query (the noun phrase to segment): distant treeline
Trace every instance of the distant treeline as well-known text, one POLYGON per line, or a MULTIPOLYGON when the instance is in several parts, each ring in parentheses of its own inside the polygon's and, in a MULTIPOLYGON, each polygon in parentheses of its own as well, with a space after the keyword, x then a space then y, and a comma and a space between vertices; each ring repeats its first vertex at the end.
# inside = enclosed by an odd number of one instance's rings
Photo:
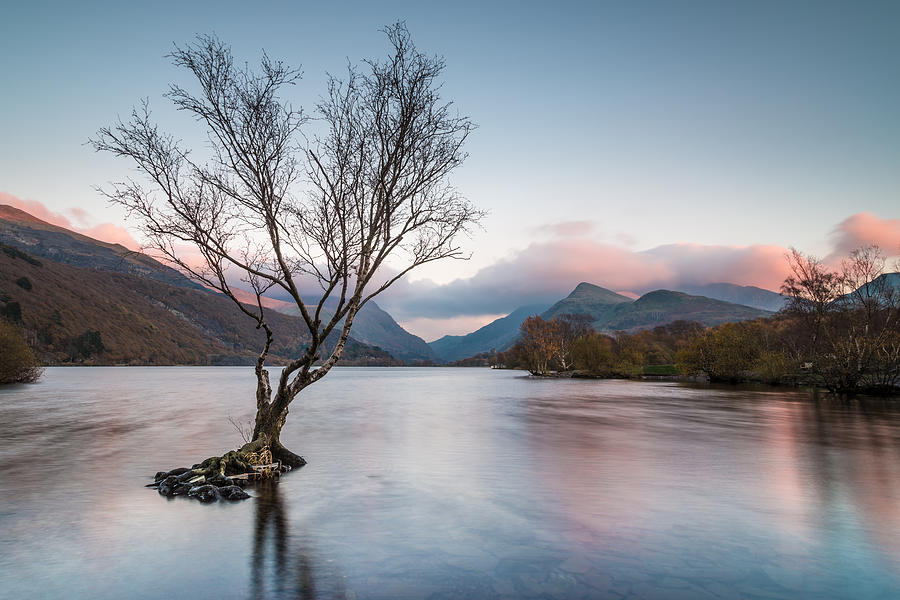
POLYGON ((816 385, 840 393, 896 393, 900 384, 900 274, 885 272, 885 257, 875 245, 857 249, 834 271, 815 258, 793 251, 789 258, 791 273, 782 286, 782 293, 789 299, 785 308, 773 317, 707 328, 695 322, 678 321, 639 333, 604 335, 593 330, 586 315, 561 315, 549 321, 533 315, 522 324, 520 340, 507 351, 492 355, 494 365, 525 369, 536 375, 566 372, 598 377, 632 377, 665 370, 653 366, 675 365, 679 374, 706 377, 715 382, 759 381, 773 384, 816 385))

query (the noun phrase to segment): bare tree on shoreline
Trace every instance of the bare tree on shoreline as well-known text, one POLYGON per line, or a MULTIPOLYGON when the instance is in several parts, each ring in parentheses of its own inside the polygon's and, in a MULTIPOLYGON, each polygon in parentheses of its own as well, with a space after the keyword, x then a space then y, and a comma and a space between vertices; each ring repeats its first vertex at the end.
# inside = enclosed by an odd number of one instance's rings
POLYGON ((361 68, 349 67, 346 79, 329 78, 326 94, 314 112, 323 134, 308 139, 300 133, 309 118, 282 100, 280 94, 300 78, 300 72, 264 55, 258 70, 235 66, 229 47, 213 36, 200 36, 194 44, 176 48, 169 58, 194 76, 197 92, 173 85, 165 96, 206 128, 212 153, 208 162, 196 162, 174 137, 158 131, 146 103, 132 112, 131 120, 101 129, 91 143, 95 149, 131 159, 149 184, 131 180, 114 185, 104 193, 136 219, 150 246, 197 281, 228 296, 267 335, 256 362, 256 414, 252 439, 237 451, 203 464, 203 473, 246 470, 245 456, 268 446, 274 457, 296 467, 305 461, 282 445, 280 435, 291 403, 302 390, 325 376, 340 358, 358 311, 369 301, 414 268, 439 259, 463 257, 456 239, 483 216, 448 183, 448 176, 466 158, 461 146, 475 126, 440 98, 438 78, 444 67, 443 59, 419 53, 402 22, 385 28, 393 53, 384 61, 366 60, 361 68), (273 387, 265 363, 275 332, 269 325, 261 296, 273 287, 296 303, 310 340, 305 349, 285 366, 273 387), (240 303, 228 282, 235 272, 256 294, 256 306, 240 303), (185 244, 201 255, 200 267, 182 255, 185 244), (324 342, 334 334, 338 338, 329 351, 324 342))

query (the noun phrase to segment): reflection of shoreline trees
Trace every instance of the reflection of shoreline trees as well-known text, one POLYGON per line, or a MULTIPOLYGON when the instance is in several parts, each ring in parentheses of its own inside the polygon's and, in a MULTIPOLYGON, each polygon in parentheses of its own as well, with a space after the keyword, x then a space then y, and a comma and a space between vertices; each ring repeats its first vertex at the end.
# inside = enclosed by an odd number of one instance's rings
POLYGON ((267 597, 284 597, 306 599, 325 598, 329 597, 346 598, 342 577, 337 574, 326 578, 311 548, 304 541, 306 537, 292 535, 285 507, 277 482, 269 480, 257 484, 256 510, 251 562, 251 586, 254 598, 262 600, 267 597), (272 552, 271 567, 267 569, 267 560, 272 552), (266 590, 270 587, 275 587, 268 596, 266 590))
POLYGON ((900 448, 895 442, 898 405, 891 400, 868 399, 864 402, 845 401, 833 402, 826 396, 815 398, 812 402, 795 404, 791 409, 801 411, 797 418, 788 420, 796 429, 796 446, 802 466, 801 471, 809 474, 805 480, 813 492, 806 498, 817 504, 810 510, 820 521, 817 528, 824 536, 823 543, 842 543, 840 534, 829 538, 843 522, 834 516, 844 512, 848 501, 860 507, 855 511, 863 520, 853 533, 867 535, 871 547, 876 547, 896 564, 900 566, 900 543, 891 524, 897 523, 900 516, 895 499, 900 491, 900 448), (836 447, 844 451, 835 452, 836 447))
POLYGON ((785 308, 773 317, 706 328, 694 322, 677 321, 645 331, 605 335, 592 330, 583 315, 563 315, 549 321, 532 316, 521 325, 522 337, 511 349, 496 356, 495 362, 509 368, 524 368, 538 376, 560 371, 595 377, 625 377, 674 374, 708 377, 712 382, 760 381, 773 384, 816 385, 840 393, 870 392, 893 393, 900 382, 900 274, 885 272, 885 259, 878 247, 870 246, 853 251, 837 270, 830 270, 819 261, 794 250, 788 258, 792 270, 781 289, 787 300, 785 308))

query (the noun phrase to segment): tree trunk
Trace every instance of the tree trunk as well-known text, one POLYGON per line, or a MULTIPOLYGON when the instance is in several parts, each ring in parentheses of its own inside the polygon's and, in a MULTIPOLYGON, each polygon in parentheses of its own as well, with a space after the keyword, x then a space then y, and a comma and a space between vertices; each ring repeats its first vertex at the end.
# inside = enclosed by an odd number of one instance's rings
POLYGON ((277 400, 270 403, 266 402, 258 406, 253 436, 252 440, 241 448, 241 452, 253 452, 267 446, 275 460, 280 460, 284 464, 294 468, 307 464, 305 460, 282 445, 280 441, 280 434, 286 420, 289 408, 285 407, 279 414, 275 414, 281 404, 277 400))

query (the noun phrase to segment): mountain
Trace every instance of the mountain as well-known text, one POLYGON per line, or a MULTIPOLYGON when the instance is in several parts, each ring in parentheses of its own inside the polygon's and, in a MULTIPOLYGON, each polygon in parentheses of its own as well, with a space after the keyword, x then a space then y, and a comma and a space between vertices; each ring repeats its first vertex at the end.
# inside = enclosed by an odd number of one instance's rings
POLYGON ((880 302, 889 305, 896 305, 900 292, 900 272, 888 272, 880 275, 870 283, 859 287, 853 292, 848 293, 841 297, 838 301, 845 301, 856 302, 859 297, 866 298, 877 298, 880 302))
MULTIPOLYGON (((494 349, 500 351, 507 349, 518 339, 520 325, 528 317, 537 313, 546 321, 565 314, 588 314, 595 330, 606 333, 621 331, 631 332, 650 328, 680 320, 695 321, 705 325, 717 325, 721 323, 748 320, 770 315, 770 311, 711 298, 664 290, 650 292, 634 300, 623 295, 583 281, 566 297, 542 312, 540 306, 529 306, 518 309, 509 315, 465 336, 445 336, 429 344, 438 356, 444 361, 455 361, 494 349)), ((748 294, 767 291, 757 288, 743 291, 748 294)), ((731 284, 724 284, 718 291, 725 293, 731 284)), ((732 286, 739 289, 730 291, 738 293, 741 286, 732 286)))
POLYGON ((202 290, 202 286, 192 281, 179 272, 142 253, 131 251, 121 245, 106 243, 43 221, 26 212, 7 205, 0 205, 0 243, 17 248, 31 255, 75 266, 131 274, 156 280, 180 287, 202 290))
POLYGON ((505 317, 498 319, 469 334, 460 336, 447 335, 428 344, 440 360, 447 361, 454 361, 492 350, 503 351, 514 343, 519 334, 519 328, 525 319, 533 315, 539 314, 547 309, 547 304, 520 307, 505 317))
MULTIPOLYGON (((368 345, 376 347, 386 351, 398 359, 409 362, 422 361, 434 361, 438 358, 432 349, 423 339, 408 332, 404 329, 385 311, 371 300, 359 312, 353 323, 352 332, 354 338, 368 345)), ((283 304, 273 308, 285 314, 299 316, 300 312, 296 305, 283 304)), ((327 305, 323 312, 323 320, 330 318, 334 311, 327 311, 327 305)))
POLYGON ((557 302, 546 311, 540 315, 543 319, 548 320, 563 314, 586 314, 591 316, 595 322, 602 322, 614 314, 616 307, 630 304, 634 300, 612 291, 583 281, 565 298, 557 302))
POLYGON ((388 352, 395 357, 408 362, 421 361, 432 361, 438 359, 433 350, 422 338, 408 332, 395 321, 391 315, 382 309, 374 301, 369 301, 359 312, 353 324, 352 330, 354 338, 366 344, 380 348, 388 352))
MULTIPOLYGON (((30 344, 44 363, 131 364, 246 364, 252 361, 264 342, 264 334, 226 297, 198 287, 175 271, 146 256, 51 225, 9 207, 1 207, 0 230, 7 242, 0 243, 0 317, 21 325, 30 344)), ((305 326, 296 317, 270 312, 269 320, 276 337, 270 352, 274 362, 295 357, 306 343, 305 326)), ((386 352, 350 339, 342 364, 396 364, 396 360, 386 352)))
POLYGON ((786 302, 787 298, 775 292, 754 286, 741 286, 729 283, 711 283, 713 284, 680 286, 676 290, 692 295, 716 299, 769 311, 776 312, 782 308, 786 302))
MULTIPOLYGON (((175 286, 146 277, 74 266, 45 259, 37 259, 13 247, 0 244, 0 314, 22 326, 27 338, 41 361, 47 364, 73 363, 108 364, 250 364, 264 341, 263 333, 223 295, 175 286)), ((277 336, 270 352, 274 362, 291 358, 307 342, 299 319, 275 313, 268 319, 277 336)), ((348 361, 392 363, 391 357, 385 352, 370 348, 354 340, 349 345, 348 361)))
POLYGON ((771 315, 773 311, 768 311, 715 299, 666 290, 657 290, 648 293, 629 304, 619 304, 604 319, 596 320, 593 324, 594 328, 602 332, 626 331, 631 332, 646 329, 680 320, 694 321, 710 327, 724 323, 750 320, 771 315))

